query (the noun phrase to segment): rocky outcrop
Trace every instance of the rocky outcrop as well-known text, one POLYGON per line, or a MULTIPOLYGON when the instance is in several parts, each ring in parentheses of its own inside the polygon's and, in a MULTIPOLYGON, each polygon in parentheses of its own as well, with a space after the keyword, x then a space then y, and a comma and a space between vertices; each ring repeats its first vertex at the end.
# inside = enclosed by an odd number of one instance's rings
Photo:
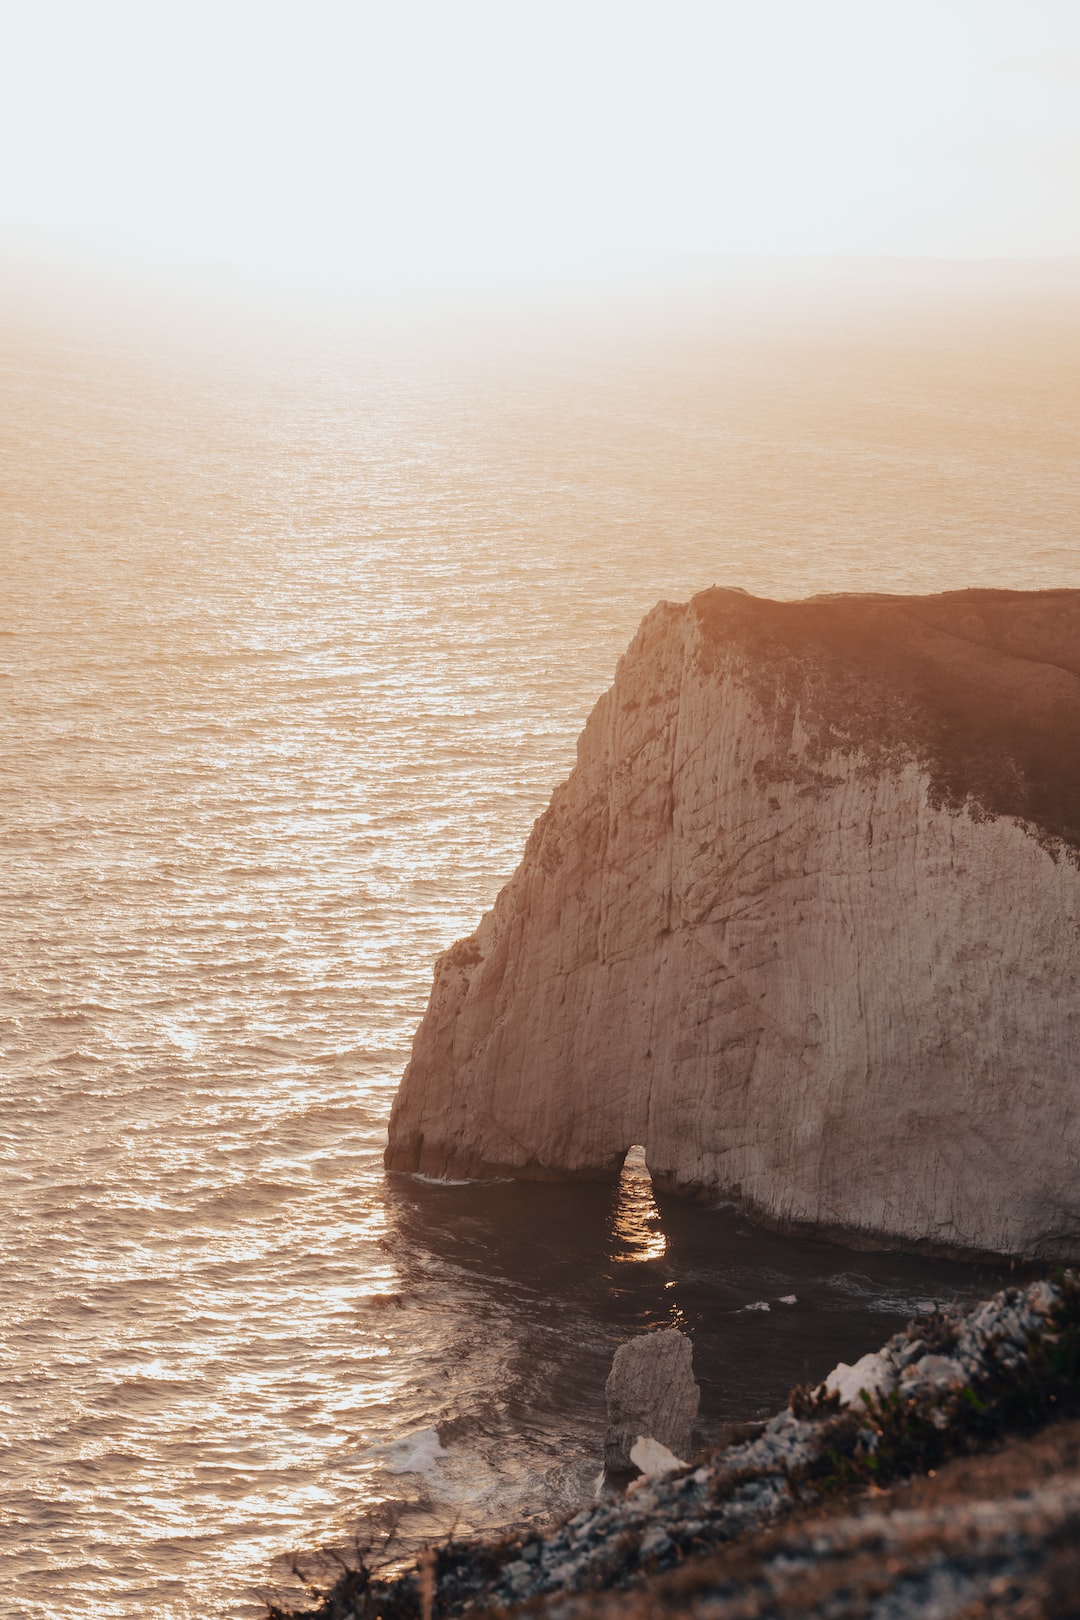
MULTIPOLYGON (((914 1320, 871 1357, 883 1378, 881 1395, 843 1399, 835 1376, 793 1392, 788 1407, 765 1423, 745 1426, 707 1460, 594 1502, 545 1534, 534 1526, 484 1541, 448 1543, 425 1552, 418 1569, 381 1579, 365 1553, 315 1608, 302 1611, 311 1620, 413 1620, 474 1614, 549 1614, 564 1620, 686 1612, 718 1620, 863 1620, 988 1617, 1075 1620, 1080 1536, 1080 1281, 1068 1274, 1007 1290, 969 1310, 935 1312, 914 1320)), ((272 1608, 279 1620, 302 1620, 297 1610, 272 1608)))
POLYGON ((784 604, 714 589, 683 605, 660 604, 646 619, 582 734, 576 767, 532 832, 520 867, 474 935, 444 954, 391 1120, 387 1167, 437 1175, 591 1176, 615 1173, 631 1143, 642 1143, 657 1186, 736 1200, 770 1221, 939 1248, 1070 1256, 1080 1243, 1080 592, 968 591, 924 598, 851 595, 784 604))
POLYGON ((694 1378, 691 1340, 677 1329, 665 1329, 639 1336, 617 1347, 605 1388, 608 1427, 605 1435, 604 1466, 609 1473, 618 1474, 632 1470, 637 1462, 631 1453, 640 1439, 651 1439, 681 1460, 691 1454, 693 1427, 700 1405, 700 1390, 694 1378))
POLYGON ((1080 1423, 1050 1427, 1033 1440, 1013 1441, 989 1455, 951 1462, 928 1478, 843 1502, 797 1510, 771 1529, 741 1538, 709 1557, 687 1557, 680 1567, 617 1591, 564 1598, 559 1595, 503 1612, 557 1617, 561 1620, 652 1620, 685 1616, 703 1620, 989 1620, 1076 1620, 1080 1586, 1080 1423))

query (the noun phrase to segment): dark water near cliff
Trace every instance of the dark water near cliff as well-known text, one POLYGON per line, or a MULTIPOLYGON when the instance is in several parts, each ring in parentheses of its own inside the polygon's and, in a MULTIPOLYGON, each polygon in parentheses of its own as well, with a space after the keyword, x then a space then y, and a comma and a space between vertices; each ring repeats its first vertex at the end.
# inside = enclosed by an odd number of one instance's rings
POLYGON ((0 413, 0 912, 2 1076, 0 1242, 0 1613, 41 1618, 257 1614, 252 1590, 286 1549, 344 1536, 363 1504, 405 1502, 404 1534, 499 1521, 571 1502, 594 1475, 605 1367, 617 1339, 647 1322, 682 1321, 694 1332, 708 1427, 774 1406, 790 1383, 872 1347, 918 1304, 985 1285, 971 1270, 782 1241, 755 1232, 728 1210, 651 1209, 647 1187, 434 1187, 380 1173, 386 1115, 439 949, 472 927, 514 865, 527 828, 570 763, 579 726, 647 607, 718 581, 785 596, 818 589, 1077 584, 1079 398, 1076 298, 1060 294, 917 310, 898 325, 834 317, 807 330, 703 323, 488 347, 334 340, 294 349, 97 335, 42 317, 3 326, 0 413))

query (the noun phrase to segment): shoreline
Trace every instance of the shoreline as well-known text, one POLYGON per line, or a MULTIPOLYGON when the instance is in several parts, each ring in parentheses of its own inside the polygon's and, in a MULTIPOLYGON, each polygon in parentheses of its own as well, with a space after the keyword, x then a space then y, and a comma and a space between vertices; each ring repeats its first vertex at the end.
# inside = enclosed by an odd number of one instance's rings
MULTIPOLYGON (((1000 1457, 1057 1428, 1080 1457, 1080 1398, 1080 1277, 1064 1270, 1054 1279, 1005 1289, 970 1310, 939 1311, 914 1319, 877 1352, 836 1368, 821 1384, 793 1389, 787 1407, 750 1435, 734 1436, 709 1457, 661 1477, 635 1480, 627 1494, 584 1507, 546 1535, 536 1532, 458 1543, 450 1540, 422 1555, 416 1570, 386 1579, 364 1556, 308 1609, 267 1604, 267 1620, 419 1620, 520 1609, 566 1616, 604 1611, 605 1594, 620 1593, 618 1612, 655 1612, 645 1594, 657 1581, 681 1580, 690 1610, 719 1596, 709 1588, 722 1580, 708 1562, 724 1549, 756 1549, 759 1567, 775 1527, 855 1515, 920 1479, 931 1483, 949 1462, 992 1454, 1000 1457)), ((1020 1529, 1050 1554, 1062 1525, 1080 1524, 1080 1490, 1073 1470, 1048 1468, 1041 1496, 1020 1529)), ((952 1559, 982 1498, 977 1480, 954 1497, 959 1509, 924 1525, 923 1546, 952 1559)), ((987 1545, 987 1581, 1018 1534, 1017 1510, 1002 1512, 987 1545)), ((849 1525, 849 1551, 863 1544, 849 1525)), ((1032 1495, 1026 1489, 1012 1491, 1017 1502, 1032 1495)))

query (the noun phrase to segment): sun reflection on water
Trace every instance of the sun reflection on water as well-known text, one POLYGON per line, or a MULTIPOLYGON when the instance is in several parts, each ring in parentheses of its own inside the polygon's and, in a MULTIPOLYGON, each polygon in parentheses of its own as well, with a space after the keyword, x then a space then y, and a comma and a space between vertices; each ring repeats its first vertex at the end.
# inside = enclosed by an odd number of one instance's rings
MULTIPOLYGON (((345 1543, 359 1507, 408 1496, 414 1535, 435 1535, 440 1512, 478 1526, 573 1502, 577 1465, 591 1467, 610 1326, 680 1325, 679 1294, 700 1342, 715 1309, 732 1335, 771 1334, 767 1365, 722 1351, 748 1411, 803 1362, 805 1339, 778 1340, 777 1316, 725 1314, 750 1299, 811 1288, 779 1249, 751 1265, 742 1236, 702 1260, 709 1288, 682 1275, 687 1214, 666 1210, 668 1245, 640 1154, 630 1156, 612 1211, 602 1189, 554 1267, 548 1237, 531 1253, 549 1281, 519 1271, 479 1192, 421 1189, 446 1224, 413 1244, 400 1207, 391 1231, 381 1157, 387 1114, 430 988, 432 962, 492 904, 644 611, 718 580, 776 596, 828 590, 1058 585, 1074 578, 1078 401, 1057 333, 1010 324, 1009 349, 968 349, 950 374, 938 342, 881 342, 718 347, 577 352, 524 371, 366 355, 242 361, 186 349, 182 360, 21 335, 5 314, 0 371, 6 694, 0 708, 4 1101, 0 1114, 0 1409, 9 1417, 0 1474, 10 1533, 0 1536, 0 1603, 30 1620, 183 1620, 216 1612, 259 1620, 251 1583, 296 1543, 345 1543), (425 1474, 389 1475, 392 1447, 464 1420, 425 1474), (1016 399, 1029 400, 1042 431, 1016 433, 1016 399), (457 1202, 472 1197, 484 1216, 469 1227, 457 1202)), ((878 1283, 825 1288, 816 1343, 854 1360, 834 1325, 877 1310, 878 1283)))
POLYGON ((628 1151, 620 1177, 617 1200, 612 1223, 612 1262, 660 1260, 666 1255, 667 1241, 660 1224, 660 1217, 642 1145, 635 1145, 628 1151))

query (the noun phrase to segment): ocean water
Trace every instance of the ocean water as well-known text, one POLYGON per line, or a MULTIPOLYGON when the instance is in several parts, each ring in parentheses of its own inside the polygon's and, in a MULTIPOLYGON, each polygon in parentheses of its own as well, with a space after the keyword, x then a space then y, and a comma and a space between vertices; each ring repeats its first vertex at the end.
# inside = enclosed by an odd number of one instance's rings
POLYGON ((604 1374, 616 1342, 647 1324, 680 1321, 694 1334, 706 1439, 726 1419, 765 1413, 798 1381, 873 1346, 919 1304, 983 1289, 997 1277, 962 1267, 767 1238, 729 1211, 655 1205, 646 1176, 631 1165, 619 1187, 439 1186, 381 1173, 386 1118, 439 951, 473 926, 513 869, 530 824, 571 764, 578 730, 644 612, 718 581, 787 597, 818 590, 1080 585, 1080 303, 1074 285, 1022 284, 894 300, 840 298, 802 315, 693 307, 630 320, 457 332, 193 337, 16 309, 0 322, 0 1614, 50 1620, 256 1616, 294 1549, 346 1544, 363 1518, 403 1556, 421 1537, 557 1511, 587 1494, 598 1464, 604 1374))

